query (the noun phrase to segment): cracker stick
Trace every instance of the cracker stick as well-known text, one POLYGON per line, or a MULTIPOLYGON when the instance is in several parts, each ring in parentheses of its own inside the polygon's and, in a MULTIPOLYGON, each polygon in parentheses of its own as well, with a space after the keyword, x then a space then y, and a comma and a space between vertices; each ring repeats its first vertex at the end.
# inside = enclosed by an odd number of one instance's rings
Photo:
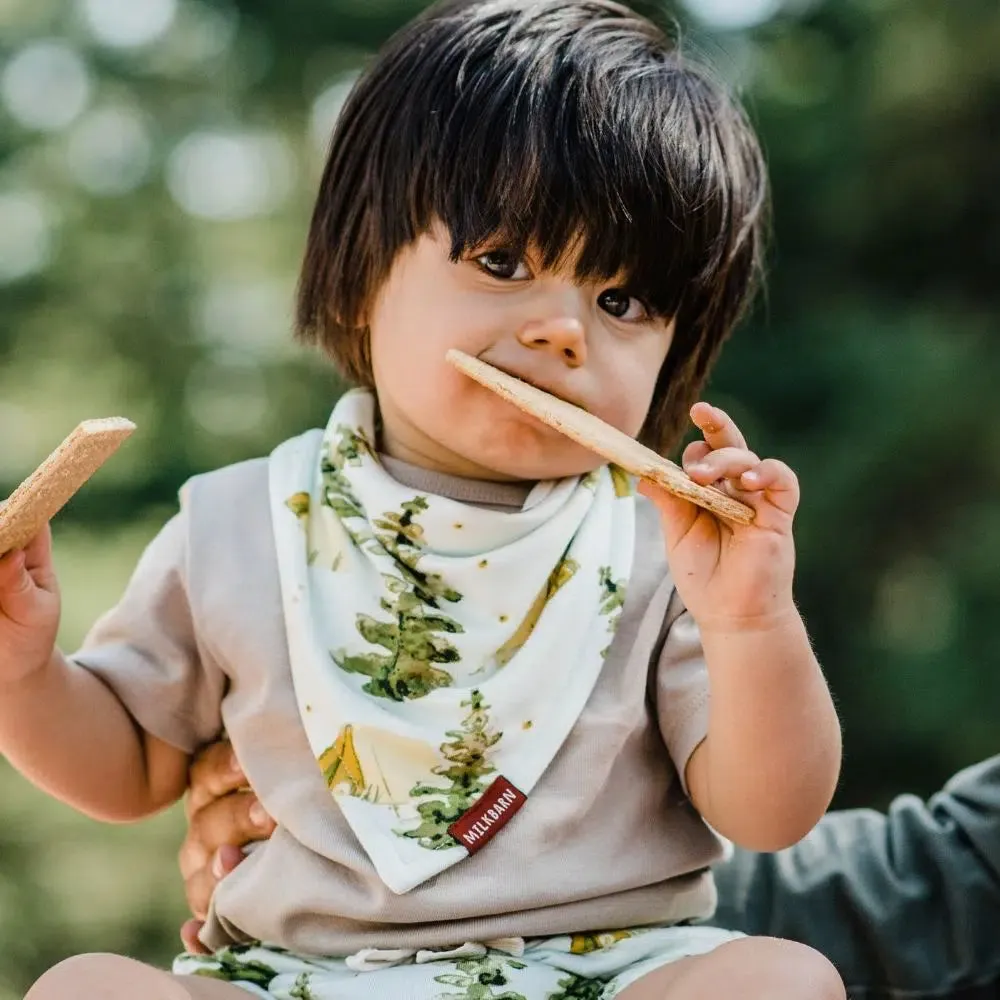
POLYGON ((0 555, 24 546, 34 538, 55 515, 117 449, 136 427, 132 422, 122 417, 83 421, 14 492, 0 508, 0 555))
POLYGON ((452 348, 445 357, 457 369, 519 408, 630 473, 659 485, 672 494, 704 508, 725 519, 742 524, 750 524, 756 515, 753 508, 732 498, 717 488, 696 483, 678 466, 624 433, 577 406, 555 397, 478 359, 452 348))

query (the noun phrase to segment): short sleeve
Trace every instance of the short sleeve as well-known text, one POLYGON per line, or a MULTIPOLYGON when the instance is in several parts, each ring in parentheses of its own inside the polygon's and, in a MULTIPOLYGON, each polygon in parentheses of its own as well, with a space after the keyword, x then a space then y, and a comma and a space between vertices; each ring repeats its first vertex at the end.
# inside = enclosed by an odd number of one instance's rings
POLYGON ((692 753, 708 734, 709 682, 698 626, 674 592, 668 610, 668 628, 657 666, 655 681, 655 702, 660 732, 686 792, 685 770, 692 753))
POLYGON ((153 736, 189 754, 217 737, 222 729, 220 709, 226 679, 212 659, 201 654, 190 606, 186 572, 187 514, 184 509, 169 521, 144 551, 119 603, 95 623, 80 649, 69 658, 102 679, 114 692, 139 725, 153 736))

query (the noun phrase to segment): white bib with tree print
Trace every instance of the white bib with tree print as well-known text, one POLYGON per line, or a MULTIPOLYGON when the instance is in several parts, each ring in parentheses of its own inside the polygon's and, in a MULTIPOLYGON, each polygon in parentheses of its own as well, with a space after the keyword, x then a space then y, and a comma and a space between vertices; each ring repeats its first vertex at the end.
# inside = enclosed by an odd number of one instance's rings
POLYGON ((633 558, 635 518, 631 481, 618 470, 604 466, 587 476, 537 484, 520 511, 490 510, 409 489, 389 476, 374 452, 375 399, 371 393, 355 390, 340 398, 325 431, 310 431, 277 447, 269 462, 270 498, 292 675, 304 729, 329 788, 383 882, 395 893, 407 892, 470 854, 448 831, 500 777, 528 796, 576 723, 598 677, 622 609, 633 558))

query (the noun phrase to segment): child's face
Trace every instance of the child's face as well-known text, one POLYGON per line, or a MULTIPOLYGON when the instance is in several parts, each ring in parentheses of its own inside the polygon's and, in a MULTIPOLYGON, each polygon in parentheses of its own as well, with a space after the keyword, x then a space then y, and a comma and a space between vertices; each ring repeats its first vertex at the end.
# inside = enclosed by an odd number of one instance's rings
POLYGON ((647 316, 644 306, 611 281, 581 284, 574 279, 572 260, 552 271, 542 271, 530 251, 524 259, 486 247, 452 263, 448 233, 440 225, 400 252, 368 315, 373 370, 382 421, 381 448, 390 455, 430 469, 471 478, 532 481, 580 474, 599 466, 602 459, 515 408, 451 367, 444 358, 449 348, 457 348, 581 406, 632 436, 638 435, 649 408, 657 378, 671 342, 674 324, 647 316))

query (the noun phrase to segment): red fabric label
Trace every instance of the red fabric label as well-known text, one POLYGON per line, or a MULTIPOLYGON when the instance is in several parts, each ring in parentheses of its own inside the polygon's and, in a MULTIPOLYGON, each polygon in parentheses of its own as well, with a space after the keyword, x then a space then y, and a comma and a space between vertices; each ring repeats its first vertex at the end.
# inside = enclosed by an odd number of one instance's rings
POLYGON ((526 796, 501 775, 489 787, 476 803, 448 828, 449 833, 473 855, 491 840, 526 802, 526 796))

